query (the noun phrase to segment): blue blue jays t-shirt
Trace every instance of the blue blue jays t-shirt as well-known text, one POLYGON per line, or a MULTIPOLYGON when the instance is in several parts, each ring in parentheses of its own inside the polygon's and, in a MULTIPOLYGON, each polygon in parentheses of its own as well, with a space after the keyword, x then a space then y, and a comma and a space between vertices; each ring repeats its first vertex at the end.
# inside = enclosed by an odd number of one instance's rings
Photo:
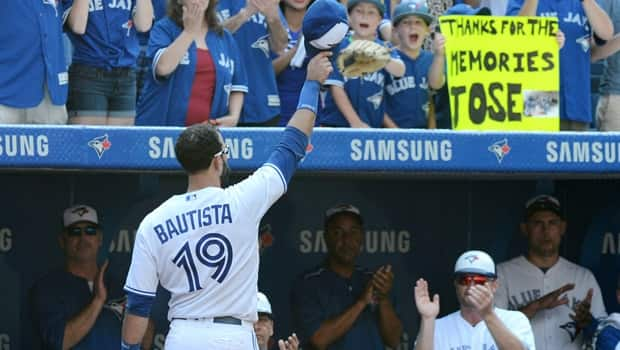
MULTIPOLYGON (((63 270, 57 270, 50 273, 36 283, 31 292, 33 317, 38 335, 44 349, 62 349, 64 337, 64 329, 68 321, 86 307, 92 301, 93 295, 86 280, 63 270)), ((73 349, 79 350, 118 349, 121 341, 121 333, 122 319, 126 302, 125 294, 117 280, 106 278, 105 282, 108 293, 108 299, 102 309, 92 329, 73 349)))
POLYGON ((135 67, 139 51, 138 39, 133 24, 133 17, 135 10, 135 0, 101 0, 99 1, 91 1, 89 5, 88 21, 84 35, 78 35, 72 32, 67 33, 74 47, 73 62, 106 69, 121 67, 135 67))
POLYGON ((422 50, 417 58, 413 59, 400 50, 400 56, 406 67, 405 75, 401 78, 397 78, 388 73, 386 79, 385 88, 386 114, 401 128, 427 128, 427 121, 429 96, 428 87, 428 75, 433 58, 432 53, 422 50))
POLYGON ((44 87, 47 86, 53 104, 62 106, 66 103, 68 88, 68 76, 62 40, 62 27, 63 19, 66 15, 66 1, 46 0, 11 0, 2 2, 0 13, 0 78, 0 104, 15 108, 30 108, 39 105, 44 96, 44 87))
MULTIPOLYGON (((384 91, 385 77, 390 74, 384 69, 355 78, 347 78, 342 75, 338 69, 334 69, 324 84, 342 87, 345 91, 353 107, 356 111, 362 121, 374 128, 379 128, 383 126, 383 120, 385 107, 384 98, 384 91)), ((339 109, 331 93, 328 93, 325 100, 325 108, 319 114, 319 122, 321 125, 338 127, 350 127, 349 123, 339 109)), ((351 34, 343 40, 334 56, 337 57, 338 53, 350 44, 353 40, 351 34)), ((396 50, 392 50, 391 54, 392 58, 401 58, 396 50)), ((383 41, 376 39, 375 42, 384 45, 383 41)))
MULTIPOLYGON (((306 342, 319 328, 322 323, 341 314, 349 308, 359 299, 372 275, 370 271, 357 267, 350 279, 344 278, 322 265, 300 276, 296 281, 293 288, 291 298, 291 306, 293 313, 293 327, 302 342, 306 342)), ((337 341, 329 346, 328 350, 371 350, 384 349, 378 326, 378 307, 368 305, 358 317, 349 331, 337 341)))
MULTIPOLYGON (((279 115, 280 111, 280 101, 274 72, 271 60, 270 48, 268 40, 269 36, 266 17, 257 12, 233 34, 239 48, 242 61, 246 71, 251 72, 249 81, 248 92, 245 97, 243 108, 239 123, 261 123, 269 120, 279 115)), ((222 22, 236 15, 245 5, 246 0, 220 0, 217 5, 218 15, 222 22)))
MULTIPOLYGON (((559 21, 559 26, 566 38, 564 47, 560 51, 560 118, 579 122, 590 123, 592 118, 591 107, 590 76, 590 47, 591 29, 581 1, 577 0, 539 0, 536 16, 557 17, 559 21)), ((506 15, 517 15, 523 4, 524 0, 509 0, 506 15)))

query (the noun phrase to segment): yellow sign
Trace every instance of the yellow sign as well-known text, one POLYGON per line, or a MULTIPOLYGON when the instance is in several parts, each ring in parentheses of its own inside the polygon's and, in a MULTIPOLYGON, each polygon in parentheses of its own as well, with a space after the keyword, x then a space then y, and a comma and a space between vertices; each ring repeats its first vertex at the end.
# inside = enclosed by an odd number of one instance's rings
POLYGON ((447 77, 453 128, 459 130, 528 130, 555 131, 559 130, 559 48, 556 36, 558 25, 556 18, 528 17, 456 16, 443 16, 439 18, 442 35, 446 36, 446 57, 447 77))

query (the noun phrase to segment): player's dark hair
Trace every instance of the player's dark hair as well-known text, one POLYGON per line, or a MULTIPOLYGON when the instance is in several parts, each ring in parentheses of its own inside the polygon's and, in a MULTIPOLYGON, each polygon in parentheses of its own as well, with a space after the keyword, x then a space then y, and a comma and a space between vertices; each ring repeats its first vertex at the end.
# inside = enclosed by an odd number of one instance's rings
MULTIPOLYGON (((205 15, 209 30, 212 30, 219 35, 223 35, 223 28, 220 23, 217 17, 216 10, 216 6, 219 0, 210 0, 205 15)), ((167 14, 179 27, 184 28, 183 21, 183 7, 182 0, 168 0, 167 14)))
POLYGON ((199 171, 207 169, 210 167, 214 155, 222 150, 222 144, 219 137, 219 132, 216 127, 210 124, 196 124, 185 129, 180 135, 175 145, 175 152, 177 160, 188 174, 193 174, 199 171))

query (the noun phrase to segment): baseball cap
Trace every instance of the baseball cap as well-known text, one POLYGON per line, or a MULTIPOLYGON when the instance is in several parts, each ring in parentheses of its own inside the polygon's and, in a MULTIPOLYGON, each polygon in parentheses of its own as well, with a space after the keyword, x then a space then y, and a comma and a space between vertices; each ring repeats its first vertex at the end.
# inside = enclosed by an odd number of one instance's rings
POLYGON ((267 297, 264 293, 258 291, 257 296, 258 297, 257 304, 257 313, 260 314, 267 314, 270 318, 273 315, 271 305, 267 297))
POLYGON ((429 9, 427 5, 425 0, 412 0, 410 1, 402 1, 399 5, 395 7, 392 21, 394 26, 397 26, 399 22, 403 19, 408 16, 416 16, 422 18, 428 26, 435 18, 429 13, 429 9))
POLYGON ((316 0, 307 10, 303 20, 302 27, 304 46, 306 53, 306 57, 310 59, 320 52, 329 50, 334 51, 342 41, 349 30, 348 19, 346 11, 343 5, 334 0, 316 0))
POLYGON ((363 223, 362 217, 360 212, 358 208, 350 204, 340 204, 326 210, 324 222, 326 223, 333 217, 338 214, 345 213, 349 213, 355 215, 359 219, 360 223, 363 223))
POLYGON ((459 3, 447 9, 444 15, 476 15, 491 16, 491 10, 487 7, 481 7, 475 8, 467 4, 459 3))
POLYGON ((89 222, 94 224, 99 225, 97 213, 95 209, 87 205, 75 205, 66 209, 63 214, 63 225, 65 228, 79 222, 89 222))
POLYGON ((464 253, 457 259, 454 270, 454 274, 477 274, 495 278, 496 276, 495 264, 491 257, 485 252, 478 250, 471 250, 464 253))
POLYGON ((378 8, 379 11, 381 16, 383 17, 385 12, 385 6, 382 0, 348 0, 347 5, 347 10, 350 12, 353 7, 360 3, 370 3, 374 5, 378 8))
POLYGON ((559 216, 562 217, 561 205, 558 199, 550 195, 543 194, 545 195, 539 195, 529 199, 525 204, 525 217, 526 219, 535 213, 539 211, 549 211, 553 212, 559 216))

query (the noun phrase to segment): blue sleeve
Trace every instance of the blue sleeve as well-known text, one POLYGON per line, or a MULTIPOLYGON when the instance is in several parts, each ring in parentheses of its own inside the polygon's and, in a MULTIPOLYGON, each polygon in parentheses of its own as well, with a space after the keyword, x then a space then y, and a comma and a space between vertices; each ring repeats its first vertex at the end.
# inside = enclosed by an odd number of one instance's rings
POLYGON ((39 286, 35 286, 31 294, 33 311, 33 316, 36 327, 45 349, 62 349, 62 345, 64 340, 64 332, 67 316, 65 313, 64 303, 46 294, 46 288, 39 288, 39 286))
POLYGON ((306 148, 308 144, 308 137, 303 132, 296 128, 292 127, 287 127, 284 131, 281 141, 276 147, 266 162, 266 164, 271 164, 278 168, 282 174, 287 184, 289 183, 293 175, 299 161, 305 156, 306 148))
POLYGON ((172 22, 168 18, 164 18, 156 23, 150 32, 148 46, 146 51, 146 55, 152 62, 151 70, 156 82, 158 81, 155 75, 156 70, 155 68, 164 49, 168 47, 176 38, 171 31, 172 22))
POLYGON ((318 294, 322 290, 319 288, 312 288, 306 285, 304 280, 298 281, 292 290, 291 299, 291 305, 293 325, 293 331, 297 334, 303 345, 307 345, 313 334, 320 328, 321 324, 327 317, 324 309, 320 303, 320 298, 318 294))
POLYGON ((584 330, 584 337, 587 339, 591 339, 597 329, 600 322, 600 321, 595 318, 593 318, 589 325, 584 330))
POLYGON ((520 10, 523 4, 523 0, 509 0, 506 10, 506 16, 516 16, 520 10))
POLYGON ((126 308, 128 313, 145 318, 149 317, 152 306, 155 300, 155 296, 150 296, 138 294, 130 291, 126 290, 127 294, 127 301, 126 308))
POLYGON ((596 344, 596 349, 607 350, 613 350, 617 348, 620 343, 620 329, 616 328, 612 326, 606 326, 599 334, 596 344))
POLYGON ((245 65, 242 63, 240 51, 236 42, 232 35, 226 31, 225 33, 226 39, 229 44, 228 46, 231 50, 230 55, 233 59, 235 64, 233 73, 231 91, 238 91, 246 93, 248 92, 248 81, 247 74, 245 69, 245 65))

